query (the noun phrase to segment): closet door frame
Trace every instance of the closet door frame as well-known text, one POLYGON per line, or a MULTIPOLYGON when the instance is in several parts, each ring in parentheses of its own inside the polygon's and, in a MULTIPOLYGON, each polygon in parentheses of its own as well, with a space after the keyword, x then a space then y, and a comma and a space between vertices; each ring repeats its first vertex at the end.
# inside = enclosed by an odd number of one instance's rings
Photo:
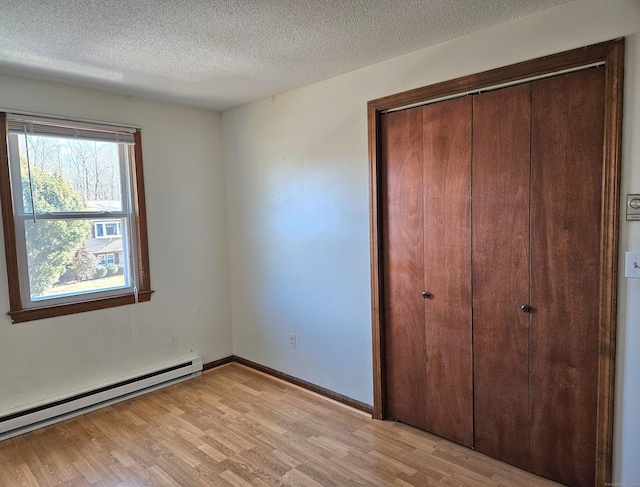
POLYGON ((374 419, 386 419, 384 372, 384 312, 382 308, 384 287, 381 259, 384 250, 381 246, 380 203, 379 179, 380 173, 380 118, 382 113, 406 107, 416 106, 563 73, 597 65, 605 66, 605 86, 601 245, 600 264, 599 352, 598 363, 596 465, 595 485, 603 485, 612 479, 612 452, 615 342, 616 332, 617 270, 618 252, 621 149, 624 53, 624 39, 621 38, 451 80, 381 98, 368 102, 368 128, 370 187, 370 237, 373 357, 374 419))

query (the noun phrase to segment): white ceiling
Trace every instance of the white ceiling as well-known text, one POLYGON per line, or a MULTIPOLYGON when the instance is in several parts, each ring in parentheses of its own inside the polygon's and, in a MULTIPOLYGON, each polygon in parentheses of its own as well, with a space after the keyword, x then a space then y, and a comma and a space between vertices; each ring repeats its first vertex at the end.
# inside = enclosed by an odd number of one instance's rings
POLYGON ((120 93, 147 97, 218 110, 222 110, 286 91, 476 31, 568 1, 563 0, 0 0, 0 71, 97 88, 120 93))

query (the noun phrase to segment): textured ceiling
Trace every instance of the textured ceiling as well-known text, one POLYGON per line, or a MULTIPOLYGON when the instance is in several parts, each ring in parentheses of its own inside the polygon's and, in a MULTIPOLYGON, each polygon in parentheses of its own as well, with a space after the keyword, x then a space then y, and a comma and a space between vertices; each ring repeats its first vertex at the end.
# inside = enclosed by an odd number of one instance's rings
POLYGON ((0 0, 0 71, 69 83, 219 110, 226 109, 321 80, 563 3, 568 0, 125 0, 0 0))

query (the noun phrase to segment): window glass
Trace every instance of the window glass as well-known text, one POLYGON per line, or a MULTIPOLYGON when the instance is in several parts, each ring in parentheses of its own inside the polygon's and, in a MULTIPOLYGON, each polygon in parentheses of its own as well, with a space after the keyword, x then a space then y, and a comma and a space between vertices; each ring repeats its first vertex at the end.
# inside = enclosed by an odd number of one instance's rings
MULTIPOLYGON (((123 213, 122 209, 131 206, 123 203, 122 188, 126 186, 121 169, 127 166, 125 144, 61 137, 32 135, 28 133, 10 134, 10 158, 14 174, 19 174, 22 205, 17 204, 18 232, 24 232, 25 249, 19 248, 19 254, 26 263, 23 282, 26 296, 30 296, 25 306, 38 305, 42 300, 65 297, 69 299, 76 294, 120 289, 131 285, 129 278, 132 264, 129 253, 123 250, 129 246, 119 233, 120 223, 112 220, 114 215, 123 213), (116 278, 112 269, 108 276, 99 267, 98 252, 115 251, 123 254, 123 273, 116 278), (96 237, 107 237, 108 241, 94 242, 91 233, 92 222, 96 230, 96 237)), ((106 264, 115 264, 114 253, 107 253, 106 264)))
POLYGON ((46 136, 31 135, 17 134, 18 144, 18 152, 24 211, 37 213, 83 211, 122 211, 122 177, 118 143, 46 136), (47 185, 53 184, 67 190, 63 192, 50 191, 47 185))
MULTIPOLYGON (((32 301, 40 302, 46 299, 58 298, 121 288, 128 286, 128 277, 123 273, 110 272, 103 275, 100 270, 100 259, 83 247, 84 239, 91 227, 90 220, 56 220, 54 221, 26 221, 25 226, 26 246, 27 250, 30 297, 32 301)), ((115 263, 115 255, 109 252, 106 256, 105 265, 115 263)))

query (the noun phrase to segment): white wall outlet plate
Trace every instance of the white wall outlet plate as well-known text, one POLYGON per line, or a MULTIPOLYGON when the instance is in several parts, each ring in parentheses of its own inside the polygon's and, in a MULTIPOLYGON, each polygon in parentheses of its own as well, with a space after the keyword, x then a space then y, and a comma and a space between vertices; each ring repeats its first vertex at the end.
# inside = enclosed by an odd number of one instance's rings
POLYGON ((640 278, 640 252, 626 252, 625 267, 625 277, 630 278, 640 278))

